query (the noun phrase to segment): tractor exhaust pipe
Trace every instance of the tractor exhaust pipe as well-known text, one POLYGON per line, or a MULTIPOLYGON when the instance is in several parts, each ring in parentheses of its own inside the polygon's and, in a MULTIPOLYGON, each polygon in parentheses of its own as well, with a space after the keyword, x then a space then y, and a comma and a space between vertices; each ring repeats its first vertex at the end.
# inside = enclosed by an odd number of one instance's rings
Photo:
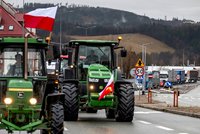
POLYGON ((24 51, 24 55, 23 53, 24 57, 23 59, 24 61, 24 79, 27 80, 28 72, 28 37, 30 34, 31 33, 26 33, 25 36, 24 40, 25 38, 24 51))

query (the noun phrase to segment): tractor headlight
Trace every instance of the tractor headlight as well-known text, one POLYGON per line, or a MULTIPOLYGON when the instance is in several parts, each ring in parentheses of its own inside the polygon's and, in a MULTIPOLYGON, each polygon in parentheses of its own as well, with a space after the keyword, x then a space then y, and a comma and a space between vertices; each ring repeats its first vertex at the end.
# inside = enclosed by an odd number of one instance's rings
POLYGON ((29 101, 31 105, 35 105, 37 102, 38 101, 34 98, 31 98, 29 101))
POLYGON ((5 98, 4 101, 4 103, 8 105, 12 103, 12 99, 10 98, 5 98))
POLYGON ((54 84, 59 84, 59 81, 58 80, 54 80, 54 84))
POLYGON ((94 85, 90 85, 89 88, 90 90, 94 90, 94 85))
POLYGON ((71 70, 73 68, 75 67, 72 65, 70 65, 71 70))
POLYGON ((104 79, 104 82, 107 83, 108 83, 109 79, 104 79))
POLYGON ((99 82, 99 79, 91 78, 89 78, 89 82, 99 82))

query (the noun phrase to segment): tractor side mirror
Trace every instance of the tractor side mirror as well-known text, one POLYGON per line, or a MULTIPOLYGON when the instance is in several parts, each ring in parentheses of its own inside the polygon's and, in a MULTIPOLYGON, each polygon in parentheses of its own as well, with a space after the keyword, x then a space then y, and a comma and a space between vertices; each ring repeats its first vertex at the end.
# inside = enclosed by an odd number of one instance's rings
POLYGON ((53 47, 53 51, 54 57, 55 59, 60 58, 60 51, 59 46, 54 45, 53 47))
POLYGON ((123 49, 119 52, 121 52, 121 57, 126 57, 127 55, 127 50, 123 49))
POLYGON ((73 53, 72 49, 69 49, 68 52, 68 57, 69 55, 68 61, 68 65, 72 65, 72 58, 71 58, 73 54, 73 53))

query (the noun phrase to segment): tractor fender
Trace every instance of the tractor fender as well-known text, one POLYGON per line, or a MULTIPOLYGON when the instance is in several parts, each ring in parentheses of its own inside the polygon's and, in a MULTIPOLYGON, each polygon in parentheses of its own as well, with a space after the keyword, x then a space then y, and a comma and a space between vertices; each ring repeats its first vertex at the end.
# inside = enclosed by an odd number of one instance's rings
POLYGON ((79 80, 75 79, 66 79, 62 81, 61 86, 62 88, 62 84, 67 83, 72 83, 77 85, 79 89, 80 87, 79 88, 80 84, 79 86, 79 80))
POLYGON ((117 96, 118 92, 118 88, 120 84, 130 84, 132 87, 132 83, 130 81, 122 80, 117 80, 114 85, 114 91, 116 92, 114 92, 117 96))
POLYGON ((50 93, 52 94, 48 94, 46 97, 45 104, 45 109, 48 110, 48 109, 51 104, 60 103, 63 105, 64 103, 64 99, 65 95, 62 93, 50 93))
POLYGON ((79 81, 76 79, 64 79, 62 83, 73 83, 77 85, 79 84, 79 81))
POLYGON ((119 70, 117 70, 117 80, 123 80, 122 77, 122 72, 119 70))

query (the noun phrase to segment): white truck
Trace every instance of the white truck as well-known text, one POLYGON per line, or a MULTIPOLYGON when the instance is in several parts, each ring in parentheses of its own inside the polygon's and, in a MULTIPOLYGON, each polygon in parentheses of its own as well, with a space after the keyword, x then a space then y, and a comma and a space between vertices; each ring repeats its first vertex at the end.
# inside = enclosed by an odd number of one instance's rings
POLYGON ((167 83, 168 80, 168 70, 160 70, 160 86, 163 87, 166 81, 167 83))

